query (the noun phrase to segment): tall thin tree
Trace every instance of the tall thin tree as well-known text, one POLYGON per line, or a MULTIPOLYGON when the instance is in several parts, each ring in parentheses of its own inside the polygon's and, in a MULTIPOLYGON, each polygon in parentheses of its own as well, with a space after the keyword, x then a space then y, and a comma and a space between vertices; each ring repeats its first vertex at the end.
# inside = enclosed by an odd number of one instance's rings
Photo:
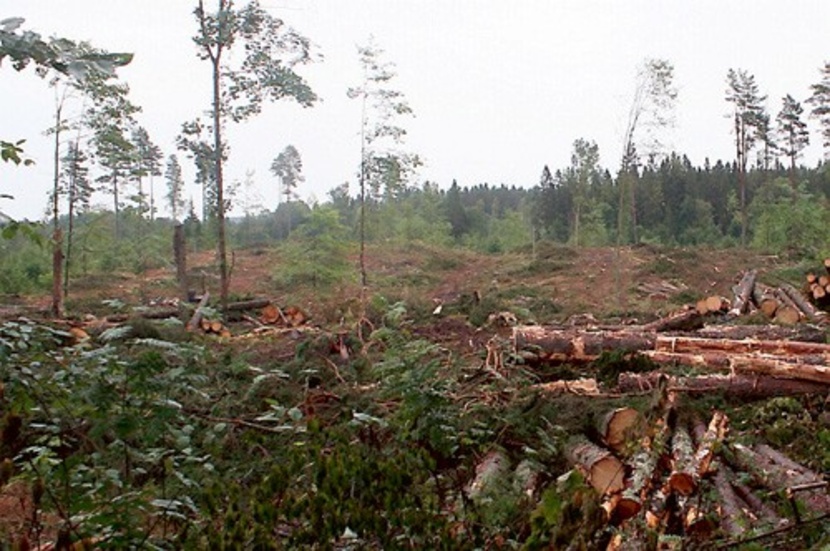
POLYGON ((233 0, 216 0, 214 12, 206 11, 204 0, 199 0, 194 13, 199 27, 194 39, 199 49, 199 58, 210 62, 212 82, 212 100, 213 160, 217 194, 217 245, 219 261, 221 303, 224 310, 227 305, 230 284, 226 248, 224 169, 223 158, 226 146, 223 130, 227 121, 239 122, 259 113, 265 100, 293 99, 305 107, 313 105, 317 98, 307 83, 295 71, 295 67, 312 61, 310 41, 287 26, 282 20, 271 15, 255 0, 237 9, 233 0), (239 55, 229 55, 233 51, 239 55))
POLYGON ((733 105, 732 117, 735 136, 736 157, 739 191, 739 199, 741 218, 741 245, 746 247, 748 226, 747 197, 746 189, 747 183, 747 167, 749 154, 757 142, 758 136, 757 130, 761 121, 764 111, 762 106, 767 96, 761 96, 755 77, 744 70, 729 69, 727 76, 728 87, 725 100, 733 105))
POLYGON ((359 61, 364 75, 360 86, 349 88, 346 93, 350 99, 361 99, 361 112, 359 186, 360 266, 361 284, 364 289, 367 285, 365 254, 367 202, 371 193, 371 199, 376 202, 384 195, 391 197, 407 184, 408 180, 421 163, 419 156, 401 149, 407 132, 398 119, 403 116, 413 116, 413 112, 403 93, 390 87, 390 83, 396 76, 394 64, 383 60, 384 50, 375 44, 374 39, 370 36, 367 45, 358 47, 359 61))

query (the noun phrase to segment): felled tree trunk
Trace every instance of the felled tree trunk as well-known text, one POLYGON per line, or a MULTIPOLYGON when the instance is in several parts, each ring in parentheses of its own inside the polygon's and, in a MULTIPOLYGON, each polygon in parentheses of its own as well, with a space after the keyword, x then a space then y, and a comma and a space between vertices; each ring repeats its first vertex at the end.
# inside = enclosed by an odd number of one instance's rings
POLYGON ((772 319, 775 315, 777 310, 780 305, 779 302, 772 293, 772 289, 767 286, 756 283, 753 290, 752 295, 753 300, 759 309, 766 317, 772 319))
POLYGON ((209 300, 210 296, 207 290, 203 295, 193 315, 186 325, 186 329, 189 331, 194 331, 200 328, 202 320, 204 316, 204 310, 209 300))
MULTIPOLYGON (((750 473, 763 484, 769 488, 778 491, 811 483, 824 482, 821 478, 788 459, 783 457, 780 453, 770 454, 770 448, 764 447, 754 449, 735 443, 732 448, 735 452, 735 457, 739 467, 750 473)), ((800 492, 795 497, 804 502, 809 510, 830 513, 830 497, 825 488, 800 492)))
POLYGON ((677 427, 674 432, 672 439, 672 471, 669 478, 668 483, 672 491, 684 496, 689 496, 697 489, 699 477, 696 467, 695 456, 692 440, 687 430, 682 427, 677 427))
POLYGON ((722 442, 726 434, 728 419, 724 413, 720 411, 716 411, 713 415, 707 428, 698 442, 693 460, 694 464, 693 470, 699 478, 705 476, 710 472, 716 447, 722 442))
POLYGON ((822 343, 826 343, 826 334, 822 328, 807 324, 789 327, 777 325, 710 325, 697 330, 695 336, 704 338, 738 340, 750 339, 761 340, 783 340, 822 343))
POLYGON ((645 392, 655 388, 663 379, 671 390, 688 393, 705 393, 718 392, 732 396, 749 399, 754 399, 805 394, 823 394, 830 390, 828 385, 810 381, 790 380, 761 375, 732 374, 728 375, 717 374, 692 377, 669 377, 658 371, 646 373, 622 372, 618 377, 618 390, 623 393, 632 392, 645 392))
POLYGON ((495 450, 486 454, 484 458, 476 467, 476 472, 475 477, 471 480, 466 489, 467 496, 474 501, 480 498, 487 489, 492 487, 497 480, 506 474, 509 464, 507 456, 501 450, 495 450))
POLYGON ((625 469, 623 463, 608 451, 595 445, 583 437, 580 437, 571 442, 566 452, 569 461, 585 475, 587 480, 600 495, 605 495, 615 493, 623 489, 624 483, 625 469))
POLYGON ((748 524, 750 520, 745 513, 745 505, 733 488, 727 475, 723 467, 719 467, 714 479, 721 511, 719 515, 723 527, 726 533, 733 537, 739 537, 745 532, 745 528, 748 524))
POLYGON ((597 359, 603 352, 618 351, 625 353, 631 353, 653 348, 656 335, 649 332, 607 331, 583 331, 572 329, 554 329, 537 326, 523 326, 514 328, 513 333, 514 348, 518 354, 529 356, 527 359, 553 363, 560 362, 585 362, 597 359))
POLYGON ((744 275, 739 283, 734 287, 733 291, 735 295, 735 300, 729 312, 729 315, 738 316, 746 312, 747 308, 751 303, 752 292, 755 286, 755 282, 757 275, 757 270, 749 270, 744 275))
POLYGON ((599 433, 602 437, 604 443, 610 448, 616 452, 621 452, 627 443, 631 442, 634 438, 636 430, 641 421, 640 415, 638 411, 629 407, 621 407, 610 411, 600 418, 598 429, 599 433))
POLYGON ((810 321, 817 321, 827 316, 826 314, 816 308, 811 304, 794 288, 790 285, 784 285, 780 288, 810 321))
POLYGON ((830 345, 822 343, 801 342, 786 340, 740 340, 718 339, 678 336, 658 336, 655 341, 654 350, 681 353, 692 353, 708 351, 718 351, 733 354, 763 353, 790 356, 806 355, 813 354, 830 356, 830 345))

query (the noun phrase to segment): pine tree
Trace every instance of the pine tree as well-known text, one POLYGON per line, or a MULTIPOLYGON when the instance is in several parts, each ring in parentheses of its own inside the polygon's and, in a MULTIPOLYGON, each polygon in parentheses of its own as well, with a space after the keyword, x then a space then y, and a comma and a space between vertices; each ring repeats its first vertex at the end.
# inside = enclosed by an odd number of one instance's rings
POLYGON ((733 122, 734 126, 739 189, 739 200, 741 216, 741 243, 744 247, 747 243, 748 218, 746 194, 746 176, 749 153, 755 145, 758 139, 758 128, 762 123, 764 111, 763 106, 766 96, 761 96, 755 78, 744 70, 729 69, 727 76, 728 87, 725 100, 733 105, 733 122))
POLYGON ((830 158, 830 61, 826 62, 821 70, 821 79, 818 83, 811 85, 812 95, 806 101, 812 105, 811 115, 819 121, 825 154, 825 158, 830 158))
POLYGON ((797 172, 797 160, 802 151, 809 145, 809 133, 806 123, 802 121, 803 107, 789 94, 782 98, 782 107, 776 118, 777 122, 777 128, 780 139, 781 153, 790 159, 791 181, 794 188, 797 184, 796 180, 797 172))
POLYGON ((185 206, 183 194, 185 184, 183 179, 181 167, 175 154, 171 154, 168 158, 165 174, 168 192, 166 196, 174 224, 178 224, 180 215, 185 206))

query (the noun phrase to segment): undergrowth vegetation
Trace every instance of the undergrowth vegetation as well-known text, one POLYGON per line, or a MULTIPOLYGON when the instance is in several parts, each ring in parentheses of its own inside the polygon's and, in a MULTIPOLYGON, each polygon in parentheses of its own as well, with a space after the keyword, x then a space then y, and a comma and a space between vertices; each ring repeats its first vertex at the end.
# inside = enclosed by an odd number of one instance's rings
MULTIPOLYGON (((289 347, 277 337, 228 341, 220 345, 185 333, 178 324, 133 320, 76 343, 72 334, 21 318, 0 325, 0 539, 8 549, 77 542, 105 548, 200 549, 341 548, 367 549, 592 548, 605 545, 612 535, 596 496, 566 461, 566 447, 575 433, 596 438, 597 419, 622 400, 541 394, 532 384, 564 375, 529 369, 514 357, 503 356, 507 371, 494 370, 480 355, 466 355, 427 338, 407 304, 373 296, 362 324, 334 334, 313 330, 298 333, 289 347), (505 458, 498 475, 478 489, 481 460, 494 452, 505 458)), ((802 458, 818 469, 827 469, 830 432, 814 414, 822 405, 784 399, 732 408, 736 426, 761 423, 761 437, 776 444, 797 443, 802 458)), ((610 354, 588 368, 594 376, 611 381, 619 371, 651 368, 610 354)), ((627 397, 624 404, 651 415, 653 396, 627 397)), ((715 397, 696 406, 702 416, 717 402, 715 397)), ((819 529, 808 536, 819 542, 826 534, 819 529)), ((572 367, 572 376, 584 374, 586 367, 572 367)), ((744 434, 751 439, 760 435, 746 426, 744 434)))

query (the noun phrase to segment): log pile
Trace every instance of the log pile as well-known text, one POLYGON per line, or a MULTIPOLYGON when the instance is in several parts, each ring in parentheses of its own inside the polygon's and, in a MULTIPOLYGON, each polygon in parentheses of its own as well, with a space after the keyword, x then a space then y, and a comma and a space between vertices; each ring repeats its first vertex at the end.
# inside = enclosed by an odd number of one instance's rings
POLYGON ((719 536, 738 542, 744 537, 773 529, 778 531, 797 526, 801 522, 818 519, 830 512, 830 497, 827 484, 820 475, 795 462, 779 451, 765 444, 750 447, 730 442, 728 436, 728 418, 723 412, 715 411, 707 425, 697 419, 684 424, 676 418, 677 396, 668 391, 663 410, 649 426, 640 424, 641 436, 629 440, 638 445, 626 454, 580 438, 572 441, 567 456, 577 470, 583 473, 600 498, 609 523, 617 528, 608 549, 633 549, 648 538, 648 532, 662 538, 690 538, 699 541, 719 536), (781 503, 770 502, 783 494, 793 499, 792 513, 782 516, 779 512, 781 503), (749 475, 738 480, 736 468, 749 475))
POLYGON ((817 271, 808 272, 805 277, 805 283, 803 288, 803 292, 807 299, 816 307, 824 311, 830 310, 830 257, 823 260, 823 268, 824 274, 817 271))

